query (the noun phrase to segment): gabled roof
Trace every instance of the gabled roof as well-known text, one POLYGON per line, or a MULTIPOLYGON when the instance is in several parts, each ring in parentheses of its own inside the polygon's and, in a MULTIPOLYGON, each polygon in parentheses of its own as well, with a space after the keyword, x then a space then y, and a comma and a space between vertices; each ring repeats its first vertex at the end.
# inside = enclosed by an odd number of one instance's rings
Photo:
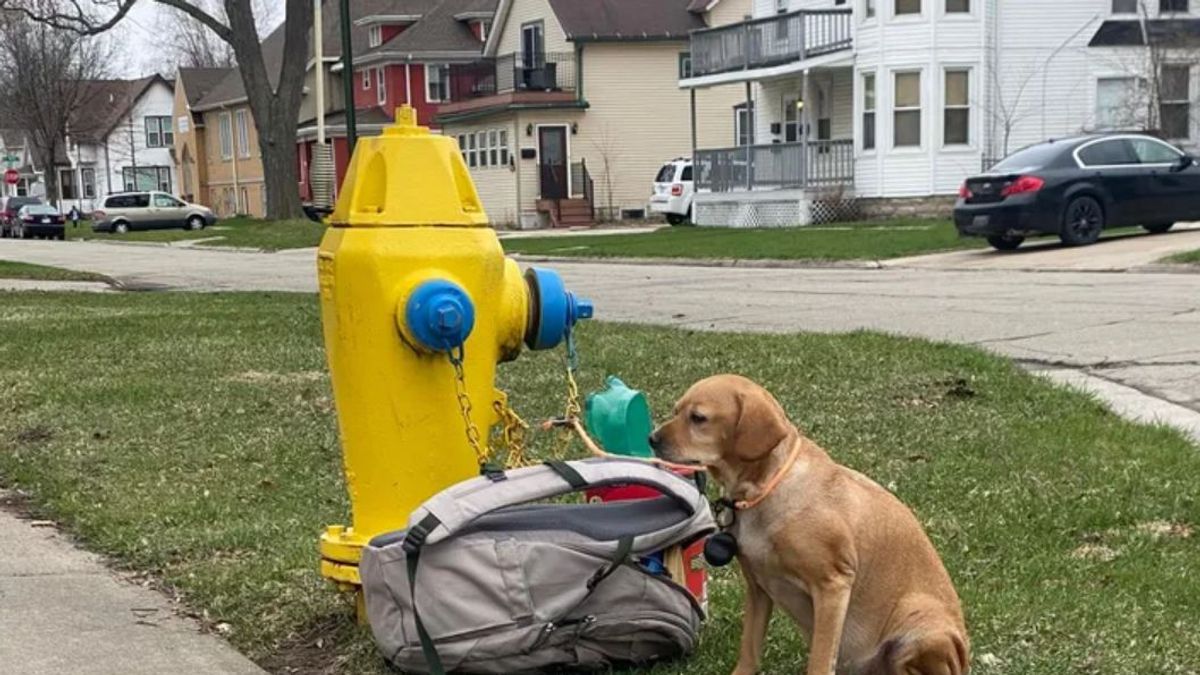
POLYGON ((1093 47, 1145 46, 1147 36, 1152 44, 1163 46, 1191 46, 1200 45, 1200 19, 1155 19, 1145 21, 1145 34, 1139 20, 1105 20, 1088 44, 1093 47))
POLYGON ((157 83, 173 88, 172 82, 156 74, 148 77, 130 80, 91 80, 86 83, 70 124, 70 132, 74 141, 86 141, 99 142, 110 134, 151 86, 157 83))
POLYGON ((439 54, 443 55, 460 53, 468 57, 477 57, 482 53, 483 44, 472 31, 469 25, 470 18, 461 17, 493 16, 497 0, 442 0, 438 4, 423 15, 421 19, 385 43, 362 54, 368 61, 371 56, 386 53, 400 53, 416 57, 422 54, 439 54))
MULTIPOLYGON (((245 101, 246 95, 240 69, 235 67, 229 70, 226 75, 196 102, 191 104, 192 110, 198 112, 245 101)), ((264 64, 271 86, 277 85, 284 57, 283 51, 285 39, 284 27, 282 24, 263 41, 261 46, 264 64)), ((336 3, 327 3, 327 5, 336 5, 336 3)))
POLYGON ((655 40, 686 40, 690 31, 707 27, 702 17, 690 8, 694 0, 547 0, 569 41, 632 41, 655 40))
POLYGON ((211 68, 192 68, 180 67, 178 73, 178 82, 183 86, 187 96, 187 102, 189 106, 193 106, 235 69, 231 67, 211 68))

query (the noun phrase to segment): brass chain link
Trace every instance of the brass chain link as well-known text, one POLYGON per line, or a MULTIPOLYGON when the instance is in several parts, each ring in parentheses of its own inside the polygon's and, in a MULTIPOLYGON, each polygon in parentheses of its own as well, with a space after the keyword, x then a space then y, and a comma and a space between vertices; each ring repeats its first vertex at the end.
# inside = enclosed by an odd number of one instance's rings
MULTIPOLYGON (((583 409, 580 404, 578 387, 575 377, 578 361, 572 332, 568 332, 566 336, 566 347, 565 370, 567 389, 567 395, 564 412, 562 419, 568 422, 579 419, 583 409)), ((560 434, 553 451, 555 459, 560 460, 565 459, 569 447, 575 436, 569 424, 561 427, 560 434)))
POLYGON ((467 440, 477 457, 478 462, 482 465, 487 463, 490 454, 488 448, 484 445, 478 428, 472 418, 473 407, 466 390, 465 376, 463 364, 463 352, 460 346, 457 353, 452 350, 448 353, 449 359, 454 369, 457 400, 464 423, 467 440))
POLYGON ((518 468, 530 464, 525 456, 527 433, 530 427, 505 400, 496 400, 493 405, 501 424, 500 441, 506 451, 506 468, 518 468))

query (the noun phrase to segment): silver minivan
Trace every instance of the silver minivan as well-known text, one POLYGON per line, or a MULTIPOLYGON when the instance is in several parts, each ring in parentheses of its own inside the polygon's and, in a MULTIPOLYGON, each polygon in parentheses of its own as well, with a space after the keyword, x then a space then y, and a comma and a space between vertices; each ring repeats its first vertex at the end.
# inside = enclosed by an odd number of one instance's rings
POLYGON ((140 229, 181 228, 195 230, 216 224, 217 218, 209 207, 182 201, 164 192, 148 191, 113 194, 105 197, 100 208, 93 213, 92 229, 96 232, 124 233, 131 230, 140 229))

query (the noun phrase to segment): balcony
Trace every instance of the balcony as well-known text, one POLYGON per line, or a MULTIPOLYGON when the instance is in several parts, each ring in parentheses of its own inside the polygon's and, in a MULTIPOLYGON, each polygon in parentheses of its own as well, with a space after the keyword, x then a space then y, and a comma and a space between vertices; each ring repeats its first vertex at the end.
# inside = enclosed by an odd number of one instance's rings
POLYGON ((694 31, 691 35, 692 78, 735 72, 775 67, 851 49, 853 45, 851 10, 803 10, 709 29, 694 31))
POLYGON ((697 150, 695 158, 696 188, 701 191, 721 193, 781 189, 828 189, 851 185, 854 178, 854 151, 852 139, 761 145, 755 145, 730 148, 697 150))
POLYGON ((572 103, 576 101, 577 71, 574 52, 565 53, 507 54, 466 64, 454 64, 450 66, 450 101, 439 106, 439 116, 451 116, 483 109, 526 103, 572 103))

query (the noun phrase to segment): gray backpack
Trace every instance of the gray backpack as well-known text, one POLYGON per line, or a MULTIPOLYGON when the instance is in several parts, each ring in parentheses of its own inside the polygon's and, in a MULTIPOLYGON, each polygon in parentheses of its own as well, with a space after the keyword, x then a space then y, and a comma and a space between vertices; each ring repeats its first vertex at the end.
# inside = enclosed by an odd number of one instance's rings
POLYGON ((516 673, 564 667, 599 668, 618 663, 640 663, 687 654, 694 648, 703 612, 686 587, 640 563, 643 557, 672 546, 691 543, 716 529, 707 501, 692 482, 642 462, 618 460, 551 462, 458 483, 433 497, 412 513, 406 530, 377 536, 363 551, 360 567, 368 617, 376 641, 386 658, 406 673, 516 673), (655 488, 664 496, 653 499, 584 504, 532 503, 596 487, 637 484, 655 488))

